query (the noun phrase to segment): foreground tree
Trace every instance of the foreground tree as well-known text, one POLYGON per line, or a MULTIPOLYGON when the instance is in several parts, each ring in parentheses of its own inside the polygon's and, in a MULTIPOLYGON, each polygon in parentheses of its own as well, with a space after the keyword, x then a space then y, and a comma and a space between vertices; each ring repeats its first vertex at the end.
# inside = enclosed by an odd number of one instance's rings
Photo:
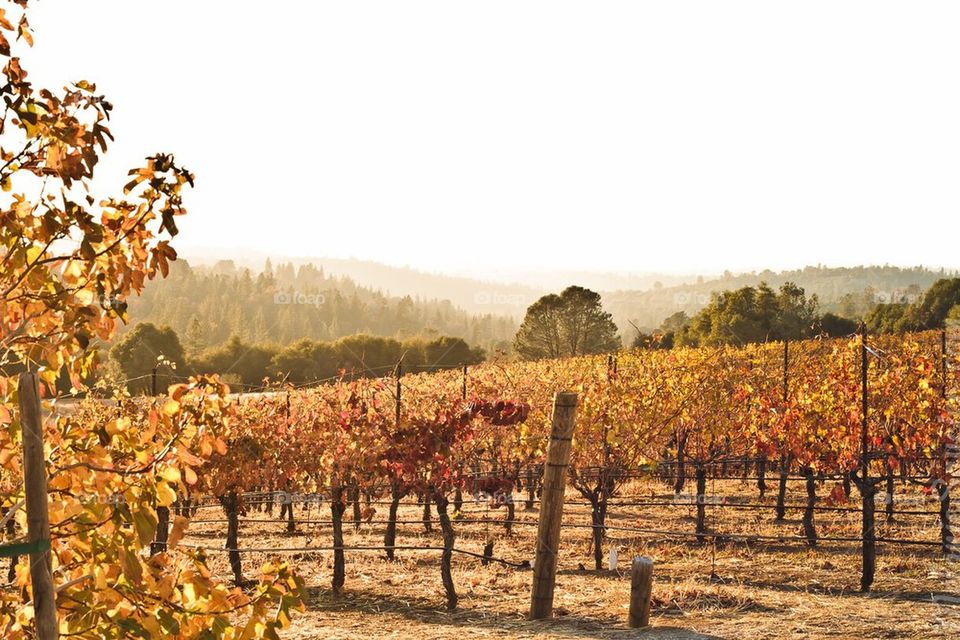
MULTIPOLYGON (((112 106, 91 83, 80 81, 60 92, 33 88, 10 42, 32 44, 26 0, 0 2, 0 57, 4 78, 0 91, 6 106, 0 125, 0 238, 0 432, 0 494, 20 526, 24 527, 20 418, 14 373, 35 370, 45 391, 52 391, 59 372, 65 370, 75 388, 95 365, 94 339, 108 340, 125 315, 128 296, 140 292, 146 280, 165 273, 176 253, 162 235, 176 235, 175 217, 184 213, 180 191, 194 179, 167 154, 150 157, 142 168, 134 169, 123 198, 96 199, 90 194, 92 173, 111 136, 106 124, 112 106)), ((56 498, 49 501, 51 559, 61 634, 74 638, 168 637, 173 638, 276 637, 276 630, 287 624, 290 606, 296 602, 300 585, 284 565, 265 564, 258 587, 250 594, 227 588, 212 577, 202 553, 174 548, 177 534, 165 540, 168 550, 150 556, 145 551, 157 534, 157 507, 169 507, 179 490, 196 481, 194 469, 221 445, 229 422, 223 419, 227 389, 214 381, 202 380, 170 389, 170 397, 142 410, 127 398, 115 414, 100 404, 76 417, 44 420, 49 486, 56 498)), ((29 602, 30 562, 24 557, 16 566, 13 588, 0 590, 0 636, 13 640, 35 637, 32 606, 29 602)))
POLYGON ((599 294, 579 286, 572 286, 565 289, 560 295, 550 294, 542 297, 527 309, 525 318, 514 340, 514 348, 524 358, 532 359, 548 357, 553 358, 608 352, 619 349, 622 344, 611 315, 603 310, 599 294))

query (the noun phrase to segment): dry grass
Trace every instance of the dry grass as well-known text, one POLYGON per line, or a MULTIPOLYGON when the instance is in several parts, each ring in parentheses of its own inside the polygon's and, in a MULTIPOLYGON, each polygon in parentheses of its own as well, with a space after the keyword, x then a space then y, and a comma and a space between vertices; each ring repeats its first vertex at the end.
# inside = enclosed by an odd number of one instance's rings
MULTIPOLYGON (((670 539, 611 532, 607 546, 618 546, 622 569, 629 569, 629 557, 641 553, 656 561, 652 629, 642 632, 625 629, 629 592, 628 572, 587 570, 593 565, 588 528, 564 528, 553 621, 527 622, 531 572, 497 565, 481 566, 477 558, 454 556, 454 577, 460 597, 459 611, 445 612, 437 552, 398 551, 398 561, 386 562, 380 553, 347 553, 346 591, 339 595, 331 594, 332 552, 301 553, 290 558, 308 584, 308 611, 296 617, 283 637, 300 640, 327 638, 482 638, 496 636, 522 638, 744 638, 960 638, 960 604, 937 603, 933 596, 957 594, 958 565, 941 557, 938 548, 880 546, 873 594, 859 594, 860 551, 857 543, 830 543, 812 549, 796 544, 731 543, 698 545, 692 538, 670 539)), ((495 555, 515 562, 533 557, 535 526, 517 525, 509 536, 500 525, 457 524, 458 547, 480 552, 487 539, 495 540, 495 555)), ((280 522, 256 522, 241 526, 241 546, 274 548, 331 545, 329 525, 301 523, 296 534, 286 534, 280 522)), ((692 532, 693 507, 678 507, 618 507, 611 515, 610 524, 692 532)), ((712 530, 735 533, 797 535, 799 521, 774 524, 771 511, 708 510, 712 530)), ((923 516, 884 526, 880 535, 938 540, 936 516, 923 516)), ((856 535, 860 522, 856 514, 818 514, 818 527, 822 535, 856 535)), ((224 524, 193 524, 185 542, 222 547, 224 524)), ((418 523, 401 526, 398 545, 440 545, 439 533, 426 534, 418 523)), ((364 524, 358 532, 347 526, 347 545, 382 544, 383 524, 364 524)), ((564 523, 588 524, 588 510, 570 493, 564 523)), ((751 488, 734 481, 715 489, 718 494, 754 498, 751 488)), ((666 497, 662 485, 647 483, 630 488, 629 495, 666 497)), ((504 511, 471 504, 465 517, 503 517, 504 511)), ((298 509, 297 518, 329 519, 328 509, 314 506, 308 513, 298 509)), ((413 504, 401 508, 401 519, 419 520, 421 510, 413 504)), ((213 567, 224 576, 228 574, 225 554, 212 554, 213 567)), ((244 554, 244 566, 251 571, 267 554, 244 554)), ((535 523, 538 514, 521 510, 516 519, 535 523)), ((197 519, 223 517, 217 509, 207 509, 197 519)))

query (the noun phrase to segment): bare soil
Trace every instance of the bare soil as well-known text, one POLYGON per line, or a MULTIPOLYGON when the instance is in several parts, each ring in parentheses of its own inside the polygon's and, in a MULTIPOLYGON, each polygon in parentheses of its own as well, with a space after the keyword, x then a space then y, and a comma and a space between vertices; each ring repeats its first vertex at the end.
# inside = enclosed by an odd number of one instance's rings
MULTIPOLYGON (((250 576, 265 559, 280 554, 295 566, 308 585, 307 608, 282 635, 291 640, 330 638, 634 638, 682 639, 841 638, 960 638, 960 562, 945 557, 938 547, 879 545, 876 581, 870 594, 859 593, 860 545, 856 542, 823 542, 814 549, 798 542, 723 540, 699 545, 694 538, 609 530, 604 552, 615 546, 619 552, 619 570, 593 570, 589 507, 568 487, 553 620, 534 622, 527 620, 532 572, 495 563, 483 567, 477 558, 458 554, 454 558, 454 578, 460 598, 458 611, 446 612, 437 551, 398 550, 396 561, 385 561, 383 551, 347 552, 346 585, 342 594, 331 593, 332 551, 244 552, 244 568, 250 576), (626 629, 630 583, 630 557, 645 554, 656 561, 652 627, 642 631, 626 629)), ((241 526, 241 548, 277 549, 331 546, 330 505, 296 505, 297 533, 286 533, 284 523, 252 507, 241 526)), ((533 558, 538 513, 518 503, 515 519, 519 521, 508 535, 501 524, 456 522, 458 548, 480 553, 488 540, 495 542, 494 555, 516 563, 533 558)), ((772 496, 768 495, 769 511, 707 507, 710 531, 742 535, 801 535, 800 511, 789 511, 786 523, 774 523, 772 496)), ((693 533, 695 506, 612 506, 607 525, 693 533)), ((936 503, 913 493, 903 509, 930 511, 928 516, 902 516, 889 525, 879 511, 880 537, 939 540, 936 503)), ((213 569, 225 577, 229 575, 226 554, 212 551, 222 549, 226 524, 218 507, 200 509, 183 543, 209 546, 213 569)), ((432 534, 424 531, 421 508, 412 501, 402 507, 397 545, 438 546, 442 544, 435 513, 432 534)), ((374 520, 355 530, 352 522, 344 523, 347 546, 382 545, 386 504, 377 504, 374 520)), ((858 513, 817 513, 818 533, 823 536, 858 536, 860 520, 858 513)), ((661 483, 645 480, 630 487, 614 500, 670 501, 673 497, 661 483)), ((731 499, 757 502, 756 491, 746 482, 714 482, 711 491, 731 499)), ((504 518, 507 510, 470 500, 464 507, 462 519, 504 518)), ((803 484, 793 481, 788 499, 794 506, 802 501, 803 484)))

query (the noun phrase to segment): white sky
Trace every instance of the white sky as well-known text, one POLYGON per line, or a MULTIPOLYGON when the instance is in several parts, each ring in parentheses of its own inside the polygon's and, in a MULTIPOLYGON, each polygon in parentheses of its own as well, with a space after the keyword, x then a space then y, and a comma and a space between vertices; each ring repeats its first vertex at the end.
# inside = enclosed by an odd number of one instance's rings
POLYGON ((37 47, 23 56, 32 79, 42 87, 82 78, 94 81, 114 103, 114 145, 98 175, 99 184, 120 190, 126 170, 154 151, 171 151, 198 175, 177 245, 185 254, 207 246, 298 256, 353 256, 433 270, 482 270, 493 261, 498 267, 690 272, 866 263, 957 265, 960 200, 960 3, 954 2, 517 2, 405 2, 43 0, 32 4, 37 47))

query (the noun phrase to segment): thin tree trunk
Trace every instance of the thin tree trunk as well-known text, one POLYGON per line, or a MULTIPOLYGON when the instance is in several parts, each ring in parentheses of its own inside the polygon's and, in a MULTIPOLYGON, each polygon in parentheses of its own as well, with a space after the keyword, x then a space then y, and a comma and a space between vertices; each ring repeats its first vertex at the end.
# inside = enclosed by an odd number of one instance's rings
POLYGON ((894 472, 888 461, 886 463, 886 476, 885 480, 886 484, 885 505, 885 513, 887 523, 895 521, 894 512, 894 501, 895 481, 894 472))
POLYGON ((352 512, 355 530, 359 530, 361 526, 362 516, 360 498, 360 491, 358 486, 355 483, 352 488, 351 502, 352 504, 352 512))
POLYGON ((534 509, 535 491, 534 472, 532 466, 528 466, 526 470, 526 480, 527 498, 525 504, 525 510, 529 511, 534 509))
POLYGON ((937 490, 940 501, 939 518, 940 516, 942 550, 945 554, 949 554, 953 551, 954 539, 951 532, 950 513, 950 505, 949 482, 945 481, 938 481, 937 486, 937 490))
POLYGON ((506 497, 506 512, 507 510, 506 518, 504 522, 504 528, 509 535, 512 531, 512 527, 515 517, 515 505, 511 494, 506 497))
POLYGON ((397 520, 398 508, 402 495, 399 488, 393 486, 391 492, 391 500, 384 538, 384 543, 386 555, 389 560, 395 560, 395 550, 394 548, 396 540, 397 520))
POLYGON ((287 497, 288 501, 285 505, 287 510, 286 512, 287 516, 287 520, 286 531, 292 533, 296 531, 295 519, 294 518, 293 499, 292 495, 288 494, 287 497))
POLYGON ((441 559, 441 567, 442 581, 445 589, 447 600, 447 609, 451 611, 457 609, 458 598, 452 576, 452 557, 455 540, 455 532, 447 512, 448 501, 445 495, 438 493, 435 496, 436 507, 443 536, 443 543, 444 547, 441 559))
POLYGON ((238 550, 239 540, 239 498, 235 492, 230 492, 227 496, 221 497, 220 500, 227 517, 227 522, 226 547, 228 551, 229 562, 234 576, 234 581, 237 586, 242 586, 244 582, 242 572, 241 557, 238 550))
POLYGON ((344 501, 344 491, 342 487, 338 486, 331 490, 331 508, 334 554, 334 563, 332 583, 332 587, 335 593, 339 593, 343 588, 345 581, 345 560, 343 546, 343 515, 346 509, 346 505, 344 501))
POLYGON ((697 541, 701 543, 705 542, 706 538, 703 534, 707 532, 705 514, 705 507, 706 475, 706 471, 703 466, 698 464, 696 468, 696 483, 697 493, 696 498, 697 504, 696 506, 697 510, 696 525, 697 541))
POLYGON ((776 507, 776 521, 781 522, 785 519, 785 499, 789 468, 789 463, 788 459, 784 458, 781 463, 781 467, 779 472, 778 487, 778 493, 776 507))
POLYGON ((158 523, 154 541, 151 546, 151 556, 156 554, 167 551, 167 543, 169 535, 170 508, 161 506, 156 509, 158 523))
POLYGON ((816 546, 817 542, 817 537, 814 520, 814 515, 816 499, 816 486, 813 468, 808 467, 804 469, 804 474, 806 482, 807 500, 803 518, 803 528, 809 546, 816 546))
POLYGON ((423 524, 425 532, 432 533, 431 506, 431 496, 428 494, 423 497, 423 524))
POLYGON ((676 467, 674 487, 675 494, 681 493, 684 487, 686 477, 684 456, 685 454, 686 434, 676 436, 677 445, 676 460, 676 467))
POLYGON ((593 492, 588 496, 591 503, 591 513, 594 561, 596 570, 601 570, 603 565, 603 543, 605 536, 605 520, 608 504, 602 495, 602 492, 593 492))
POLYGON ((768 487, 765 481, 767 461, 765 456, 761 456, 757 463, 757 471, 758 475, 757 486, 759 493, 759 497, 761 501, 765 498, 765 494, 768 487))
POLYGON ((861 591, 865 593, 869 592, 874 580, 876 564, 875 515, 875 498, 876 488, 870 481, 858 485, 862 496, 862 560, 861 591))

